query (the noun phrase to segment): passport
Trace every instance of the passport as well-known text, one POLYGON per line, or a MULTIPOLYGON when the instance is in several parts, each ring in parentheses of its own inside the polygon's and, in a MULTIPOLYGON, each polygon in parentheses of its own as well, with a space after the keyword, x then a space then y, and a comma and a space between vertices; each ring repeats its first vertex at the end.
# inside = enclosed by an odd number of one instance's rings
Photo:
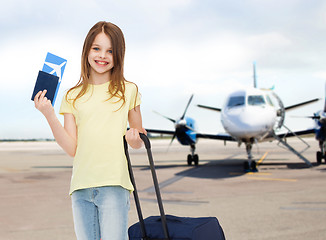
POLYGON ((58 87, 59 77, 45 72, 43 71, 39 71, 38 75, 34 89, 31 99, 32 100, 34 100, 35 95, 40 91, 42 91, 46 89, 47 91, 45 95, 49 100, 51 100, 52 105, 54 106, 56 92, 58 87))
POLYGON ((56 98, 60 85, 66 65, 67 61, 66 59, 60 57, 48 52, 46 56, 42 71, 39 71, 39 72, 34 89, 32 97, 32 101, 34 98, 38 91, 42 91, 45 89, 47 90, 46 97, 51 100, 52 105, 55 106, 54 105, 56 98))

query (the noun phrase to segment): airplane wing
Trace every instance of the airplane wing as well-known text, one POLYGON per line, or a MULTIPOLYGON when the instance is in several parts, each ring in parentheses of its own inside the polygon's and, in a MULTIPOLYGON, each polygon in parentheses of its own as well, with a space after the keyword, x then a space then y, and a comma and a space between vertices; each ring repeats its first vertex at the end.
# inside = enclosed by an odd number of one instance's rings
MULTIPOLYGON (((197 133, 197 138, 202 138, 219 140, 230 141, 237 141, 237 139, 236 139, 231 136, 227 134, 207 134, 197 133)), ((313 134, 315 133, 315 129, 305 129, 307 130, 293 131, 295 132, 290 131, 286 133, 280 133, 276 134, 279 138, 290 137, 306 135, 313 134)), ((263 140, 266 140, 267 142, 268 138, 267 138, 263 140)))
POLYGON ((236 141, 236 139, 235 139, 229 135, 225 134, 209 134, 197 133, 197 138, 213 139, 217 140, 232 141, 236 141))
MULTIPOLYGON (((219 140, 230 141, 237 141, 234 138, 229 135, 225 134, 212 134, 196 133, 196 137, 198 138, 211 139, 219 140)), ((170 135, 174 135, 175 133, 175 131, 169 130, 149 129, 146 129, 147 132, 152 133, 165 134, 170 135)))
POLYGON ((313 134, 315 133, 315 129, 308 129, 304 130, 296 131, 292 132, 292 131, 285 133, 277 133, 276 135, 281 138, 288 137, 299 136, 304 135, 313 134))
POLYGON ((201 108, 203 108, 215 111, 220 112, 223 110, 221 108, 217 108, 204 105, 202 105, 198 104, 197 106, 201 108))
POLYGON ((147 132, 152 133, 165 134, 170 135, 174 135, 175 131, 170 130, 166 130, 152 129, 145 129, 147 132))
POLYGON ((300 103, 290 106, 285 107, 284 110, 289 111, 287 110, 292 110, 292 109, 300 107, 304 105, 306 105, 312 103, 313 103, 320 100, 320 98, 316 98, 305 102, 300 103))

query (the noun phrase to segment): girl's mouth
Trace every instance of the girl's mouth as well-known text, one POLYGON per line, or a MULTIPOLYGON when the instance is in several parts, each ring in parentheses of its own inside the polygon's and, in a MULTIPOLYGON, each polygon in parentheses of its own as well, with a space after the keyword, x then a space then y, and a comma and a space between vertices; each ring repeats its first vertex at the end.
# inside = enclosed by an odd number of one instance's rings
POLYGON ((107 65, 108 63, 109 62, 103 61, 101 61, 95 60, 96 63, 100 65, 107 65))

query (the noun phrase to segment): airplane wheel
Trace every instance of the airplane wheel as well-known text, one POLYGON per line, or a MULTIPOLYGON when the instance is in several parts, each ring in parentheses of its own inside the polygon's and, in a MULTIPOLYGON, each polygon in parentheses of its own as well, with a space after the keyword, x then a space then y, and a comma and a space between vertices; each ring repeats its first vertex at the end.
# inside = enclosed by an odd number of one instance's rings
POLYGON ((245 172, 249 172, 250 170, 249 162, 247 161, 245 161, 244 164, 244 170, 245 172))
POLYGON ((196 155, 195 153, 194 158, 193 160, 195 165, 197 166, 199 162, 199 158, 197 154, 196 155))
POLYGON ((252 165, 250 167, 253 172, 257 172, 258 171, 257 166, 255 161, 252 161, 250 165, 252 165))
POLYGON ((322 153, 319 151, 317 151, 316 155, 317 163, 320 164, 321 164, 322 157, 322 153))
POLYGON ((192 160, 192 155, 188 154, 187 158, 187 162, 190 167, 192 164, 193 158, 192 160))

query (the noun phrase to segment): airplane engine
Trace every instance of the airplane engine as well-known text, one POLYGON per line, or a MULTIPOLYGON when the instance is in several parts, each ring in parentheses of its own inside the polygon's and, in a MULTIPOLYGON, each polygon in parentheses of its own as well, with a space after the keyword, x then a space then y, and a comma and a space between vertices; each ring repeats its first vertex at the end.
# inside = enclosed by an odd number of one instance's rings
POLYGON ((277 119, 276 123, 274 127, 274 129, 279 129, 283 126, 285 118, 285 110, 284 105, 280 98, 275 92, 271 91, 272 95, 276 100, 278 104, 279 108, 277 111, 277 119))

